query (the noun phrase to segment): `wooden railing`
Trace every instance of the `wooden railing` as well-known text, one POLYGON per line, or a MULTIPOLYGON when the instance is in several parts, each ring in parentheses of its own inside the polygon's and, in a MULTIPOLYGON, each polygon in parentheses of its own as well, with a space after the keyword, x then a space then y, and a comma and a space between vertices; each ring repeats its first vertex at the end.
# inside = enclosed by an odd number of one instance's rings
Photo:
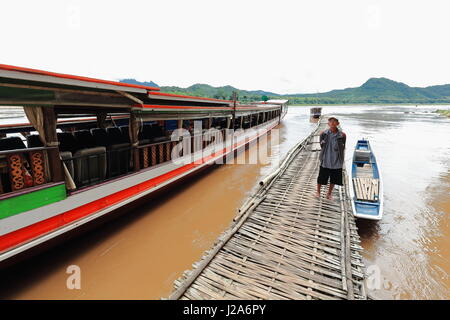
POLYGON ((171 160, 171 156, 172 150, 175 146, 177 142, 175 141, 165 141, 161 142, 143 145, 137 147, 139 150, 139 154, 141 158, 140 165, 141 165, 141 169, 150 167, 167 161, 171 160))
MULTIPOLYGON (((210 141, 204 141, 204 134, 194 135, 180 138, 180 141, 166 141, 155 143, 138 146, 141 162, 141 169, 150 167, 172 160, 172 151, 178 143, 184 143, 185 139, 191 139, 189 149, 185 143, 179 156, 185 156, 189 154, 206 148, 210 145, 216 143, 219 137, 208 139, 210 141)), ((220 135, 223 142, 225 138, 225 129, 221 129, 214 133, 220 135)))
POLYGON ((43 185, 51 181, 51 177, 48 176, 47 163, 45 159, 49 150, 56 149, 56 147, 43 147, 41 148, 34 148, 20 149, 4 151, 0 151, 0 194, 4 194, 23 190, 27 188, 43 185))

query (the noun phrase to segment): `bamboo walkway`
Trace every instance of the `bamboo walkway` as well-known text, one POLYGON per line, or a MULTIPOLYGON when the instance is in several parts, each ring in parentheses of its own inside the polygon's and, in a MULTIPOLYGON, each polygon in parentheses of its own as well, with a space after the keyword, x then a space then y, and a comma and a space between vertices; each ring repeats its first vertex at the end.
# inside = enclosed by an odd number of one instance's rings
POLYGON ((204 255, 203 259, 193 265, 194 269, 184 273, 182 277, 175 282, 175 290, 168 299, 363 299, 367 299, 364 288, 364 275, 358 235, 348 198, 348 179, 345 175, 345 185, 341 188, 335 188, 333 201, 327 200, 322 196, 319 200, 313 196, 319 167, 318 134, 327 125, 321 120, 315 130, 303 141, 291 150, 276 172, 261 182, 260 189, 242 206, 234 223, 217 241, 214 247, 204 255))

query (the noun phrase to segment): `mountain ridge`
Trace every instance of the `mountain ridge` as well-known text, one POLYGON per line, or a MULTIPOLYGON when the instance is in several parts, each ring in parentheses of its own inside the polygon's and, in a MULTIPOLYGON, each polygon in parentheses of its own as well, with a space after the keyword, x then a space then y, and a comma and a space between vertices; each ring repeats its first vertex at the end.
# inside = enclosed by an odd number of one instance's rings
MULTIPOLYGON (((261 90, 241 90, 229 85, 226 86, 216 87, 206 84, 197 83, 186 88, 182 88, 174 86, 160 86, 161 91, 169 93, 200 96, 222 99, 230 99, 233 91, 237 92, 240 100, 244 102, 258 101, 264 98, 285 98, 290 100, 291 104, 337 104, 376 103, 406 103, 421 104, 450 103, 450 84, 436 85, 424 87, 411 87, 404 83, 382 77, 376 78, 374 77, 369 79, 360 86, 341 89, 337 89, 326 92, 319 93, 289 94, 278 94, 273 92, 261 90)), ((122 79, 121 82, 154 86, 158 86, 154 81, 146 82, 140 82, 134 79, 122 79)))

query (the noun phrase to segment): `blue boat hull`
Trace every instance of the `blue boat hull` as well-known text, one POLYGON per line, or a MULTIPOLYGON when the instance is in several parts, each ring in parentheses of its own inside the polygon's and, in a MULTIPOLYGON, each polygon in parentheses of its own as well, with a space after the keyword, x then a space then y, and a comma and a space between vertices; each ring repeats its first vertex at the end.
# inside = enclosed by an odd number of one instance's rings
POLYGON ((383 185, 379 168, 376 158, 368 140, 358 140, 355 149, 352 162, 351 171, 350 193, 352 200, 352 207, 354 216, 361 219, 380 220, 383 214, 383 185), (362 181, 357 183, 355 180, 362 181))

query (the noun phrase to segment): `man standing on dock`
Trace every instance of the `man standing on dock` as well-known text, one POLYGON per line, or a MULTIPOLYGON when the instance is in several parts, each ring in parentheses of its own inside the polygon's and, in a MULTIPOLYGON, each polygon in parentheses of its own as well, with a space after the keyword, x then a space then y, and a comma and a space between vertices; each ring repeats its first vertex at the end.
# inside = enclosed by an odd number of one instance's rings
POLYGON ((342 185, 342 171, 344 160, 344 154, 346 139, 346 134, 338 128, 339 124, 338 118, 330 117, 328 120, 329 129, 325 130, 320 133, 320 140, 321 150, 319 160, 320 158, 320 168, 319 175, 317 179, 317 188, 316 197, 320 198, 321 188, 322 185, 327 185, 329 179, 330 182, 327 194, 327 199, 332 200, 332 192, 335 184, 342 185))

